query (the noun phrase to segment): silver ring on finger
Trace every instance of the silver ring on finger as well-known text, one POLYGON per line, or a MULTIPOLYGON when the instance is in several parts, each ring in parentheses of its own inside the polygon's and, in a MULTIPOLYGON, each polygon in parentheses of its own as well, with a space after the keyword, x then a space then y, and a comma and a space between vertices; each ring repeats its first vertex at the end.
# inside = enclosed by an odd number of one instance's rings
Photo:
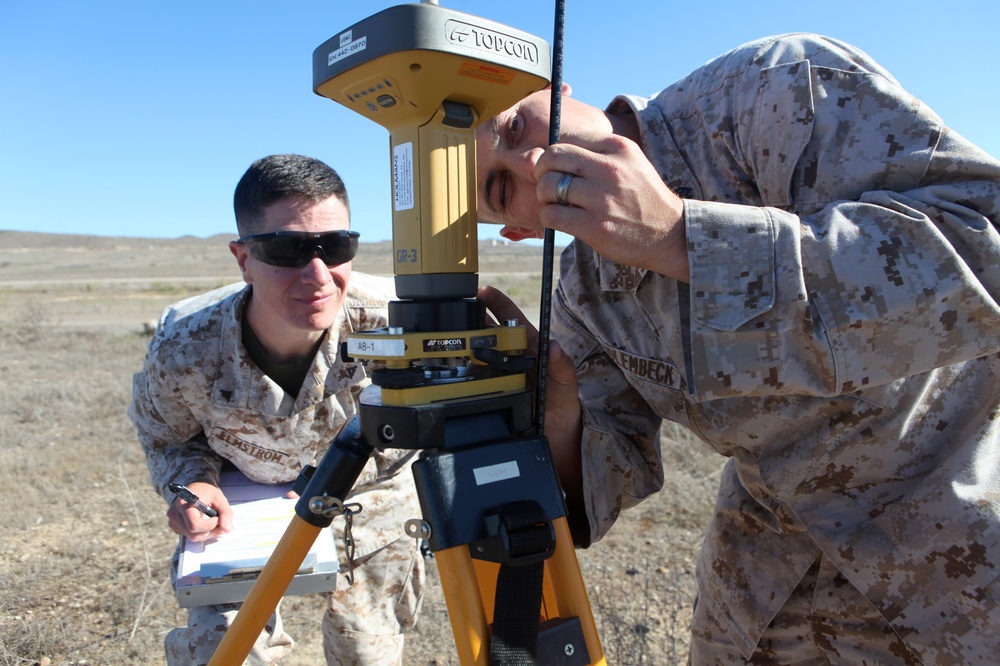
POLYGON ((556 202, 560 205, 566 206, 570 204, 568 200, 568 193, 570 184, 574 176, 573 174, 563 173, 558 182, 556 189, 556 202))

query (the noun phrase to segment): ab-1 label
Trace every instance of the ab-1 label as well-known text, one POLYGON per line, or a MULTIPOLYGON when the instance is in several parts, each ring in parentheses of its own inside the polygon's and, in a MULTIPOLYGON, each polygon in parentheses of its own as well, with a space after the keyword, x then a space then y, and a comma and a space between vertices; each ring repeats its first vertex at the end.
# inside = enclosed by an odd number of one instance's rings
POLYGON ((363 338, 358 338, 350 337, 347 344, 348 356, 364 355, 382 357, 401 357, 405 356, 405 343, 403 339, 387 339, 371 337, 363 338))

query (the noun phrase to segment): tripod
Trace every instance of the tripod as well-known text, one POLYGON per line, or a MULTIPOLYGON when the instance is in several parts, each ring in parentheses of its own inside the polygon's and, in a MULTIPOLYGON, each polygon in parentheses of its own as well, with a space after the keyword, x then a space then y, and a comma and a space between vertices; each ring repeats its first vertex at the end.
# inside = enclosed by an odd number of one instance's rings
POLYGON ((423 516, 406 524, 409 535, 426 539, 437 561, 459 659, 464 664, 605 664, 567 523, 566 508, 547 442, 533 422, 533 396, 525 375, 536 363, 528 354, 526 329, 515 321, 489 326, 484 303, 474 297, 478 286, 478 242, 476 232, 475 126, 547 83, 548 44, 524 32, 430 4, 396 6, 355 24, 314 51, 314 89, 389 128, 393 169, 393 237, 397 300, 390 303, 388 328, 350 335, 343 354, 355 360, 380 362, 360 400, 359 413, 337 437, 318 466, 299 478, 297 512, 212 659, 212 664, 241 663, 321 530, 333 521, 375 447, 421 450, 412 470, 423 516))

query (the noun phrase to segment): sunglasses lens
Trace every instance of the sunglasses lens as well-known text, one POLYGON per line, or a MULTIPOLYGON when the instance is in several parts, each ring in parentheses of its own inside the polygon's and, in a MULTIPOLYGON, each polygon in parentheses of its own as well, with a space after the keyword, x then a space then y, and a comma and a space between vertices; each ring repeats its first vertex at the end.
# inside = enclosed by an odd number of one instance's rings
POLYGON ((296 239, 289 237, 277 237, 266 240, 256 241, 251 244, 251 251, 256 258, 271 265, 286 267, 292 267, 308 263, 308 258, 303 262, 299 262, 300 244, 296 239))
POLYGON ((309 263, 314 256, 319 256, 329 268, 352 260, 357 253, 359 233, 341 231, 322 234, 282 234, 260 239, 248 238, 246 242, 253 256, 259 260, 271 265, 283 267, 302 267, 309 263))
POLYGON ((342 264, 352 260, 355 256, 358 248, 358 236, 345 234, 327 234, 318 239, 318 246, 322 248, 325 262, 328 266, 334 266, 342 264))

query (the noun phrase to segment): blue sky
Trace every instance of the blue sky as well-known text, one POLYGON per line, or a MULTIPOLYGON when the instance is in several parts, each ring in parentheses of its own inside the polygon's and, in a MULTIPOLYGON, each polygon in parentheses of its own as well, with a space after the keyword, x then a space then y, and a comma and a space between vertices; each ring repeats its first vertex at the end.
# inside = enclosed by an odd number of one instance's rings
MULTIPOLYGON (((388 133, 384 128, 312 92, 311 54, 314 49, 346 27, 397 2, 328 0, 171 2, 42 0, 4 3, 0 15, 0 229, 164 238, 234 232, 230 198, 236 181, 252 160, 270 153, 299 152, 323 159, 341 172, 351 195, 354 226, 368 242, 391 238, 388 133)), ((721 52, 757 37, 791 31, 817 31, 858 45, 888 68, 907 89, 935 109, 951 127, 1000 157, 1000 130, 995 120, 1000 103, 996 26, 1000 25, 1000 3, 990 0, 943 3, 920 0, 841 0, 833 4, 771 0, 763 2, 704 0, 692 3, 567 0, 564 76, 577 98, 603 107, 617 93, 652 94, 721 52)), ((439 0, 442 6, 492 19, 552 41, 554 3, 537 0, 439 0)), ((496 227, 482 225, 481 238, 496 237, 496 227)))

